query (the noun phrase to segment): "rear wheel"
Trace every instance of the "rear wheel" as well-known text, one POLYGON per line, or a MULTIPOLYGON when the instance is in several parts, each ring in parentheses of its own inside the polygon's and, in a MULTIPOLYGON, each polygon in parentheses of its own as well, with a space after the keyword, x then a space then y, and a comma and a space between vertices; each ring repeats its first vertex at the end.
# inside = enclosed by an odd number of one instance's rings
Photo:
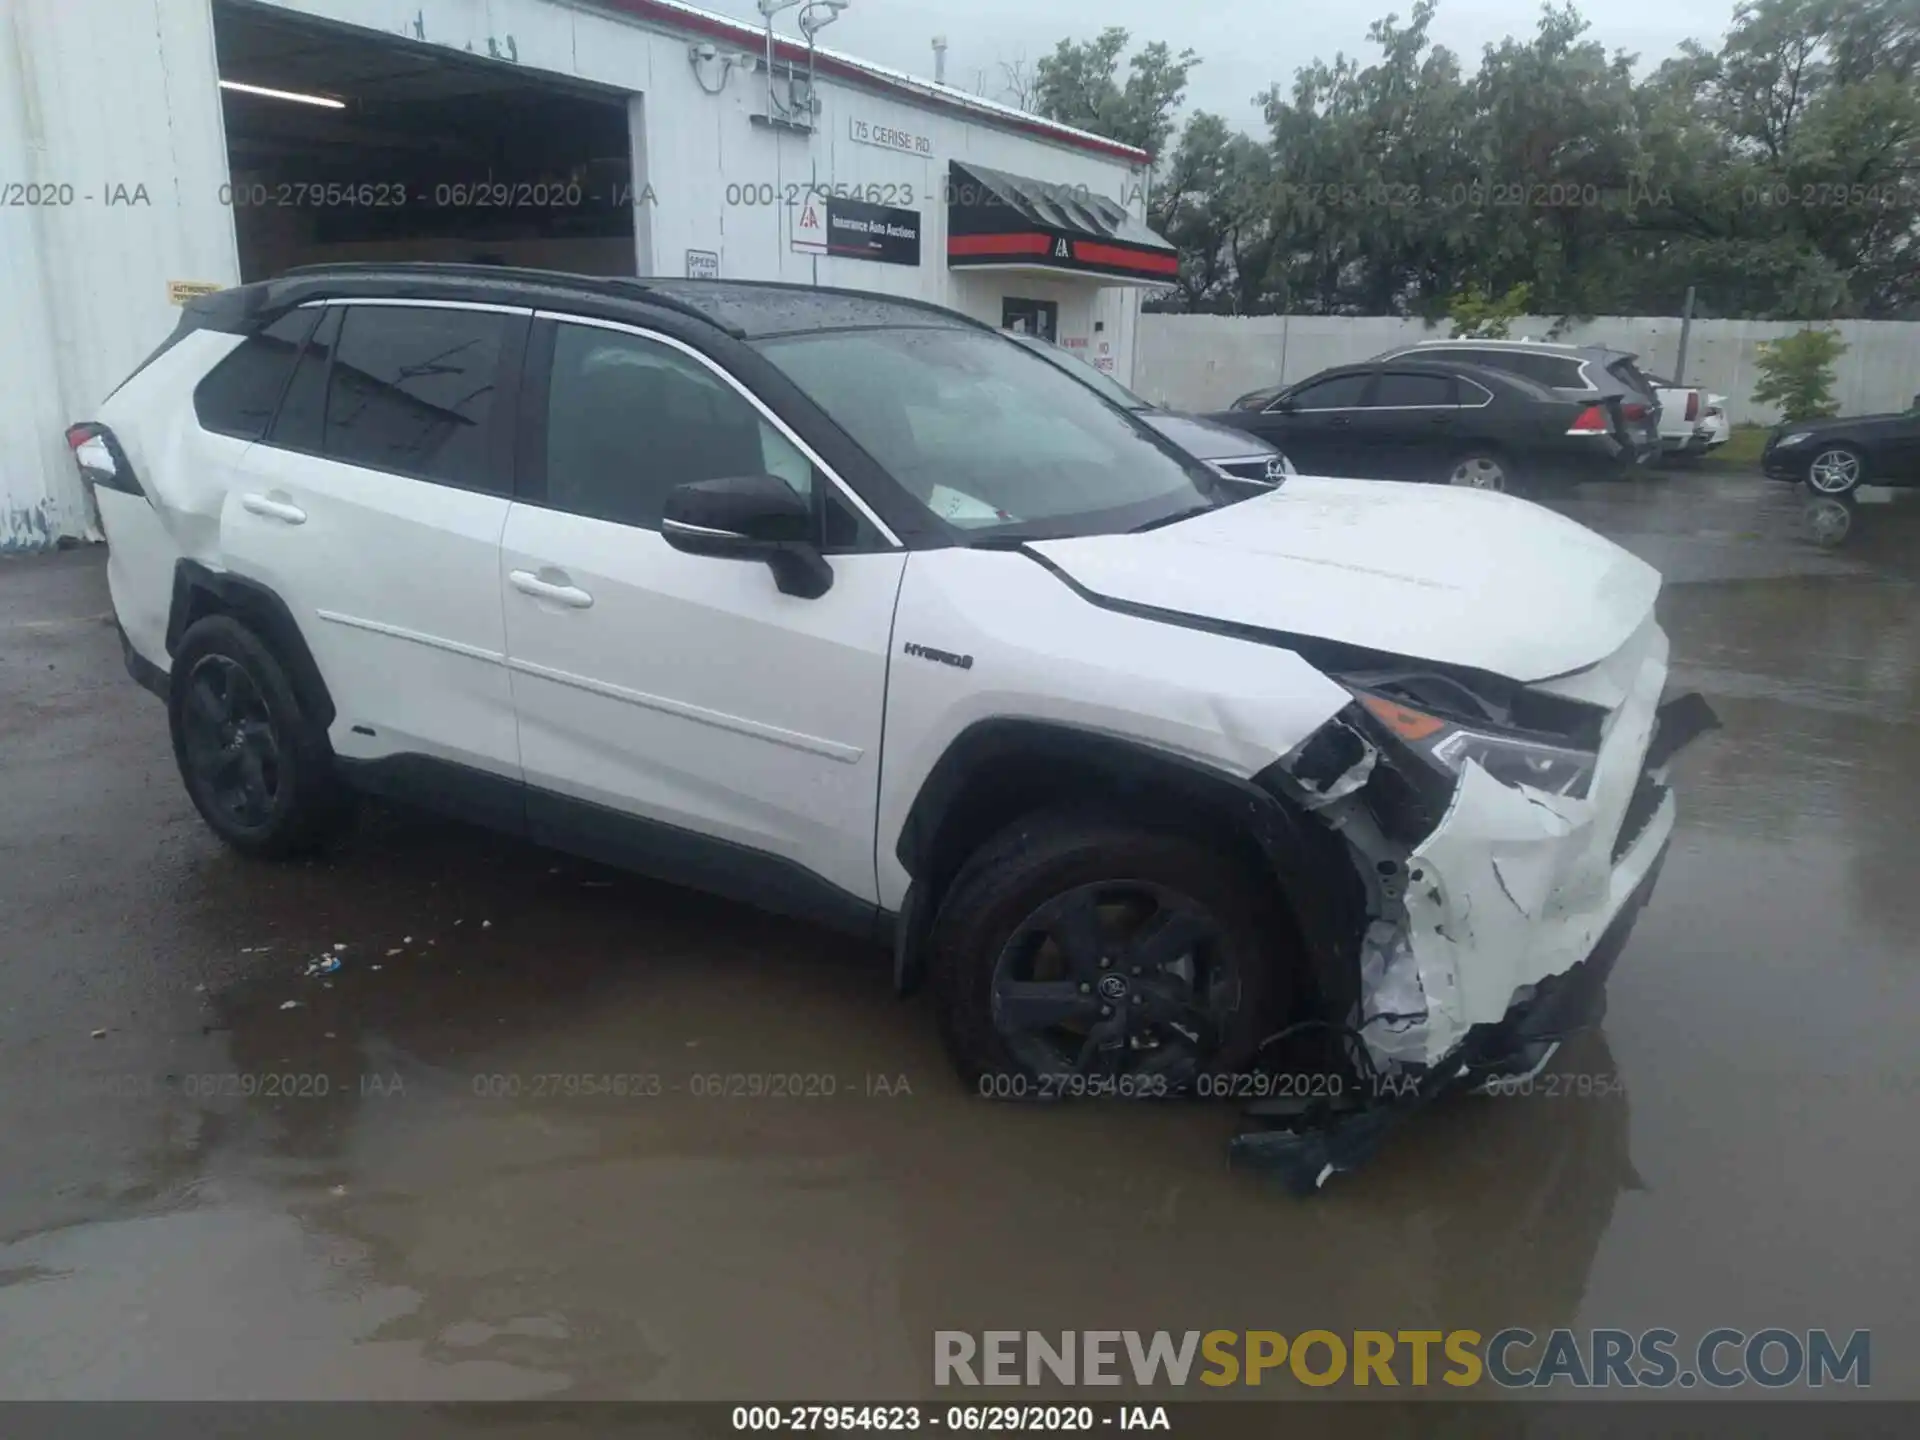
POLYGON ((1807 481, 1809 488, 1818 494, 1826 496, 1840 496, 1850 494, 1864 482, 1866 471, 1865 457, 1857 450, 1847 445, 1835 445, 1820 450, 1809 463, 1807 481))
POLYGON ((948 1048, 965 1079, 995 1098, 1050 1098, 1078 1095, 1158 1096, 1182 1093, 1200 1076, 1249 1064, 1287 996, 1277 938, 1283 932, 1261 889, 1233 858, 1195 839, 1099 816, 1050 811, 1023 819, 983 846, 956 877, 935 921, 930 972, 948 1048))
POLYGON ((347 812, 346 793, 333 774, 331 752, 324 733, 305 715, 278 660, 256 634, 234 618, 222 615, 200 619, 185 633, 174 659, 169 694, 169 719, 176 759, 190 798, 212 829, 232 847, 250 855, 277 857, 311 850, 347 812))

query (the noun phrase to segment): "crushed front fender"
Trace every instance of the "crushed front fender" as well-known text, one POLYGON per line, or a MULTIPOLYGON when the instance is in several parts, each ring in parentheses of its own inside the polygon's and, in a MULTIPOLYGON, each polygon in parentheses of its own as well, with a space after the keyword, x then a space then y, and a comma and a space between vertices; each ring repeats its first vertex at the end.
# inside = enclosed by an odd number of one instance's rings
POLYGON ((1667 653, 1666 637, 1650 623, 1627 649, 1581 683, 1592 694, 1605 687, 1609 709, 1587 793, 1578 799, 1503 782, 1469 760, 1437 821, 1415 842, 1390 840, 1372 786, 1395 771, 1394 757, 1325 742, 1298 752, 1306 772, 1290 783, 1297 802, 1345 837, 1370 894, 1366 922, 1354 946, 1359 1001, 1347 1023, 1323 1022, 1346 1033, 1353 1089, 1308 1105, 1256 1107, 1234 1146, 1235 1159, 1275 1171, 1294 1189, 1309 1190, 1364 1161, 1400 1118, 1466 1082, 1538 1063, 1562 1034, 1585 1023, 1590 1007, 1568 997, 1597 995, 1651 889, 1676 819, 1665 767, 1680 748, 1718 723, 1704 699, 1690 694, 1662 702, 1667 653))

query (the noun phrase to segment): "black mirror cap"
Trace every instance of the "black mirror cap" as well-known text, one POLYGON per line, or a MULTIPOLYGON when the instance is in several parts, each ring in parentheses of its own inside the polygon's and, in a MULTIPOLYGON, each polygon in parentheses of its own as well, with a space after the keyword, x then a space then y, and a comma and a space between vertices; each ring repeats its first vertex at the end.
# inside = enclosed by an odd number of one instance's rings
POLYGON ((688 482, 670 490, 663 507, 663 529, 671 540, 674 528, 710 533, 715 540, 724 538, 766 545, 814 541, 816 528, 811 504, 779 478, 765 473, 688 482))
POLYGON ((781 593, 814 600, 830 590, 835 575, 815 542, 817 528, 812 505, 776 476, 762 474, 688 482, 669 491, 663 507, 661 533, 668 544, 682 552, 729 559, 760 560, 769 565, 781 593))

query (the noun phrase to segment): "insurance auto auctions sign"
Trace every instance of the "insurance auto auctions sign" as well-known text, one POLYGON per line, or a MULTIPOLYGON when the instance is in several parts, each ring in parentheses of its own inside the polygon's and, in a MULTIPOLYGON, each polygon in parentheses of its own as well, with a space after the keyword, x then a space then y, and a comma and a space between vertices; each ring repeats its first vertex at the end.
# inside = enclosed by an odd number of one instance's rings
POLYGON ((873 204, 841 197, 807 197, 796 206, 792 224, 792 246, 797 251, 918 267, 921 257, 921 216, 919 211, 873 204))

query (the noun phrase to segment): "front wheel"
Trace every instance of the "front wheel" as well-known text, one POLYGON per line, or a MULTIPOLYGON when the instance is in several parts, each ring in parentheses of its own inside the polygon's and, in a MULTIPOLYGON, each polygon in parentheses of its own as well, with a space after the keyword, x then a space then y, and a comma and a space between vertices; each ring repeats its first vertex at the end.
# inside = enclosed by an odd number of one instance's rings
POLYGON ((1809 488, 1819 495, 1835 497, 1851 494, 1864 482, 1866 471, 1865 457, 1850 446, 1839 445, 1826 448, 1817 453, 1809 463, 1807 481, 1809 488))
POLYGON ((1080 1095, 1156 1096, 1182 1094, 1201 1076, 1249 1064, 1288 992, 1276 942, 1282 927, 1258 884, 1231 858, 1186 835, 1070 812, 1046 812, 1022 819, 983 846, 955 877, 934 924, 930 973, 948 1048, 963 1077, 989 1096, 1032 1099, 1080 1095))

